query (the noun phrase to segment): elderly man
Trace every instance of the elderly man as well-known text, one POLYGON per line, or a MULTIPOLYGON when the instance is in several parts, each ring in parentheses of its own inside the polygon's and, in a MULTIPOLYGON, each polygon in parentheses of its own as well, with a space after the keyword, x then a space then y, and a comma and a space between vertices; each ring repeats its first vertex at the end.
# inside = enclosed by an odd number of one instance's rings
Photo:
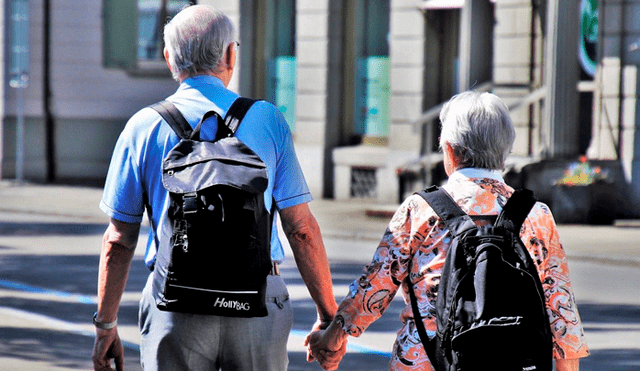
MULTIPOLYGON (((101 209, 112 218, 104 236, 99 268, 98 309, 94 317, 96 332, 93 359, 95 370, 111 370, 111 359, 115 360, 116 369, 123 370, 123 350, 116 326, 119 305, 136 245, 143 213, 147 211, 151 227, 145 257, 145 264, 153 270, 156 252, 168 246, 171 233, 167 231, 167 213, 169 197, 161 182, 161 161, 179 139, 156 111, 145 107, 129 120, 117 143, 107 177, 101 209)), ((158 310, 153 293, 151 275, 143 291, 140 304, 141 362, 144 370, 286 370, 288 362, 286 346, 292 323, 292 311, 286 286, 274 268, 267 281, 267 317, 244 318, 178 313, 158 310)), ((268 185, 264 198, 268 211, 274 201, 303 279, 317 307, 318 319, 313 329, 326 328, 338 310, 333 294, 329 267, 318 225, 307 204, 312 200, 295 154, 290 132, 284 118, 272 104, 260 101, 250 107, 235 136, 257 153, 267 166, 268 185)), ((234 26, 224 14, 210 6, 191 6, 181 11, 166 26, 164 32, 164 56, 175 79, 181 82, 178 91, 167 99, 176 106, 193 128, 207 111, 214 110, 223 117, 238 95, 226 89, 234 71, 237 45, 234 26)), ((271 239, 271 259, 276 265, 284 260, 284 252, 275 229, 271 239)))

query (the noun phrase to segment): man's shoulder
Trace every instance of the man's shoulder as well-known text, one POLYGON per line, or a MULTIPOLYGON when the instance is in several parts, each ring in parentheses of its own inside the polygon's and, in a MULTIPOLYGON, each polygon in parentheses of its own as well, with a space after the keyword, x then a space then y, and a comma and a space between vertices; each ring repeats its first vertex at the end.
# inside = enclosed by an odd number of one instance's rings
POLYGON ((276 120, 281 113, 276 106, 271 103, 267 101, 262 99, 258 99, 251 107, 247 113, 247 114, 251 113, 253 115, 258 115, 259 118, 263 119, 272 120, 276 120))
POLYGON ((142 108, 132 115, 128 121, 127 125, 136 126, 143 126, 155 123, 160 121, 161 117, 158 112, 152 109, 150 105, 142 108))
POLYGON ((273 135, 279 136, 285 134, 289 129, 286 120, 278 108, 268 101, 262 100, 257 100, 250 108, 247 112, 240 127, 242 128, 244 124, 245 129, 250 127, 254 130, 265 130, 269 132, 273 135))

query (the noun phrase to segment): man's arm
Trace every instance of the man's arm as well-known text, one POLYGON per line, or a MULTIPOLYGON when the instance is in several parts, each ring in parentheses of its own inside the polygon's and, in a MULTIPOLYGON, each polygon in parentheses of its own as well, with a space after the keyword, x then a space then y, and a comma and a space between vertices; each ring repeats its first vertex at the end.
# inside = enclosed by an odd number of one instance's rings
MULTIPOLYGON (((112 218, 103 238, 99 267, 98 286, 98 300, 97 321, 107 323, 116 321, 121 298, 125 288, 139 233, 140 227, 139 223, 134 224, 121 222, 112 218)), ((93 353, 94 370, 113 370, 110 366, 110 359, 114 358, 117 371, 123 370, 124 359, 123 354, 123 348, 116 327, 106 330, 96 328, 96 336, 93 353)))
POLYGON ((318 321, 314 327, 315 330, 327 327, 335 316, 337 308, 333 291, 330 269, 319 226, 315 218, 312 214, 307 203, 297 205, 280 210, 283 229, 291 246, 297 266, 314 302, 316 303, 318 315, 318 321))

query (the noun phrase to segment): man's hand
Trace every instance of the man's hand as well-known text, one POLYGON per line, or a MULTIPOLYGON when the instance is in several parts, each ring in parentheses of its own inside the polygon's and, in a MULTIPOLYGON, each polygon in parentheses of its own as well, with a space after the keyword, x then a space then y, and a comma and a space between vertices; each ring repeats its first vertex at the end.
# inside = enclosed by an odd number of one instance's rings
POLYGON ((124 352, 122 344, 117 331, 117 327, 107 330, 105 330, 96 328, 96 335, 92 357, 95 371, 124 371, 124 352), (111 367, 111 359, 114 359, 115 365, 115 369, 111 367))

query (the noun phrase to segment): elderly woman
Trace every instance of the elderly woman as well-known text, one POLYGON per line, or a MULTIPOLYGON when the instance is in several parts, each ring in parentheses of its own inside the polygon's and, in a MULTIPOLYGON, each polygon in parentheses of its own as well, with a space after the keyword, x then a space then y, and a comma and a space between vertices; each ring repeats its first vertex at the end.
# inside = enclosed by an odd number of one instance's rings
MULTIPOLYGON (((408 272, 421 272, 410 276, 428 335, 433 337, 437 329, 434 315, 438 284, 451 239, 449 232, 433 210, 421 196, 414 195, 406 199, 396 212, 374 255, 373 260, 364 270, 362 276, 352 283, 349 293, 340 306, 336 317, 327 329, 310 334, 306 341, 310 349, 310 361, 316 358, 324 369, 335 369, 343 355, 348 335, 358 336, 386 310, 398 290, 402 288, 406 306, 401 314, 402 326, 397 334, 389 365, 389 370, 430 370, 434 369, 423 347, 416 329, 406 286, 408 272)), ((506 106, 497 96, 489 93, 466 92, 453 97, 443 108, 440 115, 442 126, 440 145, 443 151, 445 169, 449 178, 443 188, 468 215, 498 215, 514 190, 504 182, 501 173, 515 139, 515 131, 506 106)), ((578 370, 579 359, 589 354, 569 279, 566 257, 551 213, 545 204, 538 202, 528 215, 521 230, 520 236, 536 265, 543 287, 553 338, 553 355, 556 361, 557 370, 578 370)))

